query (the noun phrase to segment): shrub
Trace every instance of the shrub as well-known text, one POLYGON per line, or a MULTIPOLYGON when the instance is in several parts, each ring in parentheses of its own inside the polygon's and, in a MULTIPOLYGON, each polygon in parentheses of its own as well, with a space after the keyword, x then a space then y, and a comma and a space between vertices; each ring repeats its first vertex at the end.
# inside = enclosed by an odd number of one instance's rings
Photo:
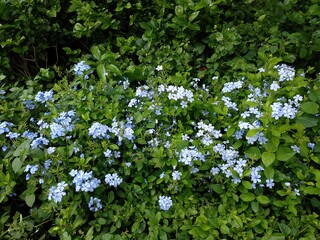
POLYGON ((111 1, 106 2, 78 0, 66 1, 0 1, 0 40, 1 44, 0 61, 3 67, 0 71, 0 204, 0 239, 190 239, 319 239, 319 121, 319 66, 315 60, 319 50, 316 26, 319 18, 317 1, 251 1, 236 2, 227 0, 194 2, 190 1, 111 1))

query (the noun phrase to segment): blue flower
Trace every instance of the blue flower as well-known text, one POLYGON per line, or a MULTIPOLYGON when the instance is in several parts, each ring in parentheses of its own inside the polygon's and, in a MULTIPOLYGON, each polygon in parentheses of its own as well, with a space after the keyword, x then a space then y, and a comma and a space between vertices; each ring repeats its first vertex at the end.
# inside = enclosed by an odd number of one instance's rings
POLYGON ((0 124, 0 134, 7 132, 10 132, 9 126, 10 127, 14 126, 14 124, 6 121, 2 122, 0 124))
POLYGON ((158 199, 159 203, 160 209, 167 211, 173 204, 170 196, 159 196, 159 201, 158 199))
POLYGON ((41 136, 33 140, 31 144, 31 148, 39 148, 44 146, 42 145, 48 145, 49 143, 48 139, 45 138, 41 136))
POLYGON ((108 138, 106 139, 110 138, 110 134, 109 136, 108 133, 110 129, 109 127, 97 122, 93 124, 92 125, 89 129, 89 135, 93 137, 94 138, 100 138, 98 139, 108 138))
POLYGON ((90 197, 90 202, 89 200, 88 206, 91 211, 95 212, 101 209, 102 209, 101 200, 97 198, 93 197, 90 197))
POLYGON ((101 181, 99 179, 95 178, 92 177, 92 171, 88 172, 85 172, 82 170, 79 171, 74 169, 68 174, 74 177, 72 183, 74 183, 76 186, 76 190, 77 192, 81 190, 81 191, 86 192, 93 192, 95 188, 96 188, 100 185, 101 181))
POLYGON ((49 189, 48 200, 52 200, 56 203, 60 202, 62 201, 62 197, 66 195, 65 191, 64 190, 67 185, 64 181, 61 182, 56 185, 58 186, 53 186, 49 189))
MULTIPOLYGON (((88 65, 83 61, 80 62, 74 65, 74 71, 75 75, 80 76, 81 76, 85 73, 84 72, 90 69, 90 66, 88 65)), ((85 79, 88 79, 88 77, 86 74, 85 79)))
POLYGON ((112 173, 114 174, 106 174, 105 177, 105 181, 108 185, 116 187, 122 183, 123 179, 119 177, 117 173, 112 173))
POLYGON ((49 91, 43 92, 41 92, 41 91, 37 93, 37 95, 35 97, 35 101, 38 102, 45 103, 49 101, 54 101, 54 94, 52 90, 49 91))

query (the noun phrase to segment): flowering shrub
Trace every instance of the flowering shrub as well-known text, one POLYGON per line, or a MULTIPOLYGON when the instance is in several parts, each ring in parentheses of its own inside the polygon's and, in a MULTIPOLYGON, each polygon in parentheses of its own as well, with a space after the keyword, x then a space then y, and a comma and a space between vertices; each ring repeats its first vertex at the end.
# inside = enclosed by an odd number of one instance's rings
POLYGON ((278 237, 302 238, 318 238, 319 219, 316 213, 319 206, 319 155, 318 118, 319 99, 317 93, 319 83, 305 77, 305 73, 284 64, 278 64, 279 59, 272 58, 255 72, 243 72, 239 79, 211 76, 211 80, 188 77, 179 73, 171 75, 161 66, 155 66, 153 71, 143 84, 129 81, 130 69, 120 71, 116 66, 92 61, 81 61, 71 69, 74 79, 70 82, 66 77, 45 92, 19 88, 4 93, 1 102, 3 114, 0 119, 1 162, 1 203, 15 202, 20 208, 2 209, 2 231, 12 216, 12 222, 8 230, 2 232, 2 237, 15 238, 31 235, 41 237, 59 236, 63 239, 108 239, 114 237, 118 239, 144 238, 177 239, 191 237, 197 239, 230 238, 266 239, 278 237), (25 220, 19 222, 19 216, 25 220))
POLYGON ((309 1, 289 0, 283 1, 183 0, 150 2, 142 0, 133 1, 59 0, 41 1, 1 0, 0 5, 0 195, 0 239, 234 239, 319 239, 320 178, 319 163, 319 70, 320 33, 318 29, 320 6, 316 0, 309 1))

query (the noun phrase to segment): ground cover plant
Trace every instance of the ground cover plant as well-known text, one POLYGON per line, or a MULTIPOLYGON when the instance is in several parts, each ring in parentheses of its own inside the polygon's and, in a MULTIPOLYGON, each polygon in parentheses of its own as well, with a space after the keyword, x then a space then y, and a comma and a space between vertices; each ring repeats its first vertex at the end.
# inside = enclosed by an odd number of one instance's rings
POLYGON ((308 1, 301 5, 299 1, 247 1, 238 5, 232 1, 177 1, 173 3, 140 1, 107 1, 107 5, 96 1, 1 1, 0 10, 2 14, 1 37, 0 114, 0 239, 288 239, 318 239, 320 201, 319 138, 319 65, 315 60, 319 51, 318 30, 314 28, 319 20, 317 1, 308 1), (36 42, 36 36, 43 36, 43 41, 36 42))

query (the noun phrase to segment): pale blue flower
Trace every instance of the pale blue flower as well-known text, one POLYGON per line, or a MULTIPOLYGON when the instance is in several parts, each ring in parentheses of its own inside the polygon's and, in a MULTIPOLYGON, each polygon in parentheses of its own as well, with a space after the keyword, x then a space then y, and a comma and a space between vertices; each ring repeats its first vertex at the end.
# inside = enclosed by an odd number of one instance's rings
POLYGON ((116 187, 122 183, 123 179, 119 177, 117 173, 112 173, 114 174, 106 174, 105 177, 105 182, 109 185, 115 187, 116 187))
POLYGON ((101 209, 102 209, 101 200, 97 198, 93 197, 90 197, 90 202, 89 200, 88 206, 91 211, 95 212, 101 209))
POLYGON ((74 71, 75 75, 76 75, 80 76, 84 74, 84 72, 90 69, 90 66, 85 63, 85 61, 82 61, 74 65, 74 71))
POLYGON ((273 188, 275 184, 273 179, 267 179, 266 182, 266 186, 271 189, 272 188, 273 188))
POLYGON ((36 102, 45 103, 49 101, 54 101, 54 93, 51 89, 50 91, 43 92, 39 91, 35 97, 35 100, 36 102))
POLYGON ((173 204, 172 200, 170 196, 159 196, 159 203, 160 209, 167 211, 173 204))
POLYGON ((66 195, 65 188, 68 185, 63 181, 59 183, 55 186, 50 187, 48 196, 48 200, 52 200, 56 203, 60 202, 62 201, 62 197, 66 195))
POLYGON ((44 146, 42 145, 47 145, 49 144, 49 140, 41 136, 37 138, 32 141, 30 146, 31 146, 32 149, 36 148, 40 148, 44 146))
POLYGON ((172 179, 175 180, 180 180, 181 179, 182 173, 179 171, 173 171, 172 174, 172 179))

